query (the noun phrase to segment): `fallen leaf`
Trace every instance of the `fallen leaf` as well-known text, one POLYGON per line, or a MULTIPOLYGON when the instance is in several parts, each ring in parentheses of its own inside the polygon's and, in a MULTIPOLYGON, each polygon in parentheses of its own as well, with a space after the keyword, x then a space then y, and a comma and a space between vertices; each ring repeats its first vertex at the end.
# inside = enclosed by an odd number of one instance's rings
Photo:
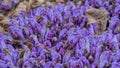
POLYGON ((0 14, 0 21, 4 19, 4 15, 2 14, 0 14))
POLYGON ((1 22, 0 20, 0 25, 3 29, 4 28, 5 31, 8 31, 8 28, 10 23, 9 22, 9 18, 5 17, 1 22))
POLYGON ((105 10, 93 8, 89 8, 91 9, 86 10, 86 14, 88 17, 88 23, 86 24, 97 23, 98 27, 98 34, 100 34, 106 29, 108 18, 108 12, 105 10))
POLYGON ((32 0, 30 1, 31 7, 31 8, 35 8, 43 4, 44 2, 45 4, 45 0, 32 0))
POLYGON ((6 31, 4 31, 3 27, 0 26, 0 33, 4 33, 6 31))
POLYGON ((28 1, 23 1, 25 2, 21 2, 17 7, 15 10, 15 14, 13 15, 15 15, 21 12, 21 10, 22 10, 26 11, 27 5, 26 6, 27 2, 28 1))
POLYGON ((64 2, 64 0, 56 0, 56 2, 64 2))

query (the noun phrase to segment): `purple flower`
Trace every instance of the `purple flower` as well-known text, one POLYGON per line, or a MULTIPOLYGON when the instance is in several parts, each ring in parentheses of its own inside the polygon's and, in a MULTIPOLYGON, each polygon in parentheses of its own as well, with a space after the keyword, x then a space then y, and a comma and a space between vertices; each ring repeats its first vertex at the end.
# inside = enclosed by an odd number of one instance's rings
POLYGON ((66 31, 67 33, 67 28, 66 30, 65 28, 61 30, 59 34, 59 39, 62 39, 65 35, 66 31))
POLYGON ((28 18, 29 23, 33 29, 34 27, 35 29, 35 24, 37 23, 36 18, 31 16, 31 17, 28 18))
POLYGON ((16 36, 23 40, 24 39, 24 35, 23 34, 22 29, 17 26, 10 26, 9 29, 14 37, 14 35, 18 35, 16 36))
POLYGON ((20 27, 23 27, 25 25, 23 16, 21 14, 17 14, 18 20, 19 22, 18 23, 20 27))
POLYGON ((79 57, 80 56, 83 54, 80 52, 81 46, 80 48, 79 42, 77 45, 76 43, 75 54, 75 55, 79 57))
POLYGON ((25 61, 27 62, 24 62, 23 67, 26 68, 26 67, 29 68, 31 65, 29 61, 25 61))
POLYGON ((84 16, 86 8, 84 7, 86 6, 80 6, 80 11, 81 9, 80 14, 80 15, 84 16))
MULTIPOLYGON (((87 17, 86 15, 83 19, 83 20, 80 25, 81 29, 82 28, 84 27, 86 23, 88 18, 87 17)), ((93 25, 93 27, 94 27, 94 26, 93 25)))
POLYGON ((58 23, 56 22, 60 23, 63 23, 63 18, 60 12, 56 9, 53 10, 53 15, 54 21, 52 22, 56 23, 54 22, 58 23))
POLYGON ((112 17, 110 21, 109 28, 112 30, 114 30, 116 26, 119 21, 119 20, 118 16, 113 16, 115 17, 112 17))
POLYGON ((66 24, 65 27, 66 29, 70 29, 73 24, 73 23, 70 22, 66 24))
POLYGON ((42 29, 41 27, 40 33, 44 41, 45 40, 46 40, 50 32, 49 28, 47 28, 43 27, 42 29))
POLYGON ((114 11, 116 15, 120 13, 120 5, 116 6, 114 11))
POLYGON ((71 44, 71 46, 75 45, 78 41, 79 39, 80 38, 74 35, 69 35, 67 38, 67 43, 70 44, 71 44))
POLYGON ((111 68, 119 68, 120 66, 120 62, 112 62, 112 64, 111 68))
POLYGON ((84 65, 89 66, 89 64, 90 64, 88 60, 85 56, 81 56, 80 59, 83 63, 84 65))
POLYGON ((95 0, 96 6, 98 7, 102 7, 103 5, 103 1, 101 0, 95 0))
POLYGON ((13 5, 14 4, 18 4, 19 2, 19 0, 12 0, 13 5))
POLYGON ((49 61, 44 64, 44 68, 47 68, 52 67, 52 61, 49 61))
POLYGON ((56 64, 55 64, 54 68, 64 68, 64 66, 62 64, 58 63, 56 64))
POLYGON ((12 62, 7 62, 6 66, 7 64, 7 67, 12 68, 16 67, 15 66, 12 62))
POLYGON ((116 0, 116 3, 120 4, 120 0, 116 0))
POLYGON ((105 65, 106 64, 108 63, 110 58, 111 52, 112 51, 106 51, 102 53, 100 57, 100 63, 99 64, 100 68, 103 68, 105 65))
POLYGON ((80 15, 80 8, 74 8, 72 11, 73 16, 76 17, 80 15))
POLYGON ((1 44, 0 49, 3 53, 4 51, 4 49, 7 48, 5 41, 5 35, 4 34, 0 34, 0 46, 1 44))
POLYGON ((106 42, 110 42, 112 39, 114 35, 113 34, 111 29, 110 31, 108 31, 106 40, 104 41, 106 42))
POLYGON ((117 52, 112 54, 110 60, 114 62, 116 62, 120 60, 120 56, 119 58, 120 54, 120 52, 119 51, 117 52))
POLYGON ((52 61, 54 61, 59 62, 61 59, 61 55, 54 50, 51 50, 51 55, 52 61))
POLYGON ((27 27, 23 27, 23 34, 24 34, 26 38, 28 38, 30 34, 29 29, 27 27))
POLYGON ((13 55, 15 50, 12 45, 7 44, 7 46, 9 50, 13 55))
POLYGON ((98 67, 98 62, 94 62, 93 61, 92 66, 91 68, 95 68, 98 67))
POLYGON ((9 3, 2 2, 2 4, 0 5, 2 9, 7 11, 10 10, 11 6, 9 3))
POLYGON ((31 57, 30 59, 29 57, 29 62, 32 64, 34 64, 36 60, 34 59, 36 58, 31 57))
POLYGON ((69 61, 69 60, 71 56, 71 55, 70 51, 67 51, 63 57, 63 61, 61 62, 66 63, 69 61))
POLYGON ((59 54, 63 57, 66 51, 65 49, 61 48, 60 47, 59 54))
POLYGON ((117 39, 117 36, 115 34, 113 38, 110 42, 110 44, 113 49, 113 50, 118 51, 119 51, 119 43, 117 39), (115 49, 114 50, 114 48, 115 48, 115 49))
POLYGON ((4 53, 0 53, 1 60, 3 60, 5 56, 5 54, 4 53))
POLYGON ((63 42, 58 42, 54 48, 54 49, 58 51, 59 50, 63 47, 63 42))
POLYGON ((82 59, 79 59, 76 64, 76 67, 83 68, 84 68, 84 65, 82 61, 80 60, 82 59))
POLYGON ((90 5, 88 0, 85 0, 85 4, 84 5, 86 6, 87 10, 90 5))
POLYGON ((85 43, 85 47, 88 53, 90 53, 90 45, 89 38, 87 36, 85 39, 86 45, 85 43))
POLYGON ((31 52, 30 56, 33 57, 37 57, 36 52, 31 52))
POLYGON ((95 61, 97 61, 97 63, 99 59, 102 51, 102 47, 101 49, 102 46, 97 46, 95 56, 95 61))
POLYGON ((61 3, 58 3, 57 7, 56 5, 57 10, 60 10, 58 11, 62 13, 64 10, 65 5, 61 3))
POLYGON ((44 42, 44 45, 47 47, 52 47, 52 45, 50 41, 48 40, 44 42))
POLYGON ((0 61, 0 68, 7 68, 7 65, 4 63, 0 61))

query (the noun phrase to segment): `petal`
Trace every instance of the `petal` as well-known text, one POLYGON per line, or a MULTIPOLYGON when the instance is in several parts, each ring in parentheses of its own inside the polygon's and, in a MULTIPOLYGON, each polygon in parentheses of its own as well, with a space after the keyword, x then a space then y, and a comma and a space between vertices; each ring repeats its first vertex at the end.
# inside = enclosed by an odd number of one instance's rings
POLYGON ((64 66, 62 64, 58 63, 56 64, 55 64, 54 68, 64 68, 64 66))
POLYGON ((59 34, 59 39, 61 39, 65 36, 64 35, 67 31, 67 29, 62 29, 59 34))

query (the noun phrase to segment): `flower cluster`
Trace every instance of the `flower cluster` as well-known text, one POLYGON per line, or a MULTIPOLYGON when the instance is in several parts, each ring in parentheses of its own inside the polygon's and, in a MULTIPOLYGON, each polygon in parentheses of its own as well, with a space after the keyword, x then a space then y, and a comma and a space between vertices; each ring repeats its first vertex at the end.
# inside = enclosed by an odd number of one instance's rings
POLYGON ((73 2, 69 2, 65 5, 66 4, 59 3, 55 6, 45 7, 39 7, 35 9, 30 9, 30 13, 24 12, 26 11, 21 11, 21 13, 16 15, 16 17, 12 18, 10 21, 9 32, 5 34, 0 33, 0 68, 8 68, 6 67, 13 68, 17 67, 24 68, 86 68, 115 68, 119 68, 120 66, 120 17, 119 19, 120 11, 120 1, 116 0, 115 5, 109 0, 103 0, 105 1, 99 0, 85 0, 85 2, 81 5, 76 6, 73 2), (96 31, 100 29, 99 28, 98 24, 94 23, 93 23, 86 25, 88 22, 88 15, 87 17, 86 12, 90 7, 91 6, 94 8, 105 9, 108 11, 109 23, 106 30, 99 35, 96 35, 96 31))

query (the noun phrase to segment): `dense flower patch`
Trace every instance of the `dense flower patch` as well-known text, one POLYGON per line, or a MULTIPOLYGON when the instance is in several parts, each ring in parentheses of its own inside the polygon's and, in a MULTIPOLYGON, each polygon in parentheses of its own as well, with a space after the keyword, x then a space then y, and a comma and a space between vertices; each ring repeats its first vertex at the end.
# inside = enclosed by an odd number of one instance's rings
MULTIPOLYGON (((21 11, 21 13, 16 15, 16 17, 12 18, 10 21, 9 32, 5 34, 0 33, 0 67, 2 68, 6 68, 8 67, 13 68, 17 67, 24 68, 86 68, 116 68, 120 68, 120 16, 119 18, 120 12, 120 1, 116 0, 115 5, 112 4, 110 0, 103 0, 105 1, 99 0, 85 0, 84 4, 75 6, 73 2, 69 2, 66 4, 59 3, 59 4, 55 6, 45 7, 39 7, 35 9, 30 9, 30 13, 24 12, 26 11, 21 11), (106 25, 107 30, 106 28, 102 33, 103 34, 96 34, 100 27, 98 26, 100 25, 95 22, 91 22, 90 24, 86 24, 88 23, 88 16, 86 15, 86 11, 91 7, 95 8, 108 11, 108 21, 109 25, 106 25)), ((6 9, 10 7, 5 8, 6 9)))

